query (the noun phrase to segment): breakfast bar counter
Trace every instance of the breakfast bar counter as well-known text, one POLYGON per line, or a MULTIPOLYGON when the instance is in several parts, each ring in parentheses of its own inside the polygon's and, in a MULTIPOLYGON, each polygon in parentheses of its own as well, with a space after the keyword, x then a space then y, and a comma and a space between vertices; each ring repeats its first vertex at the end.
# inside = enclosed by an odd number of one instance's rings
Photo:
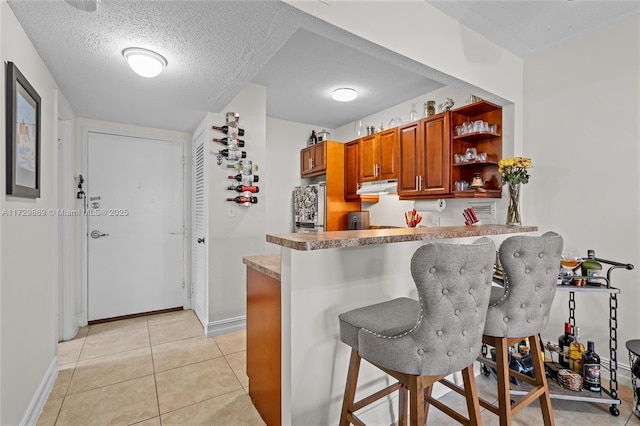
MULTIPOLYGON (((340 342, 338 314, 349 310, 399 297, 419 298, 410 273, 410 259, 417 248, 430 241, 443 241, 455 243, 470 243, 482 236, 490 237, 498 245, 509 235, 539 231, 535 226, 482 225, 421 228, 398 228, 318 233, 299 233, 267 235, 265 240, 280 247, 280 255, 248 256, 242 259, 247 266, 247 373, 249 377, 249 394, 268 425, 319 425, 338 424, 349 359, 350 347, 340 342)), ((396 404, 390 397, 381 400, 360 417, 368 424, 391 424, 397 421, 396 404)), ((362 366, 357 389, 370 394, 388 384, 390 379, 378 370, 362 366)), ((434 388, 434 393, 444 392, 434 388)))

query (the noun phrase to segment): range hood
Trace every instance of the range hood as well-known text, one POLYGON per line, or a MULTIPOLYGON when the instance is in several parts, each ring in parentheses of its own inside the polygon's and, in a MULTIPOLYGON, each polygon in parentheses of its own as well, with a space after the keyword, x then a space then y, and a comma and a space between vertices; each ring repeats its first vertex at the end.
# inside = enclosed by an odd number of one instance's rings
POLYGON ((389 180, 384 180, 369 182, 364 182, 361 187, 355 192, 360 195, 365 194, 378 194, 397 193, 397 179, 391 179, 389 180))

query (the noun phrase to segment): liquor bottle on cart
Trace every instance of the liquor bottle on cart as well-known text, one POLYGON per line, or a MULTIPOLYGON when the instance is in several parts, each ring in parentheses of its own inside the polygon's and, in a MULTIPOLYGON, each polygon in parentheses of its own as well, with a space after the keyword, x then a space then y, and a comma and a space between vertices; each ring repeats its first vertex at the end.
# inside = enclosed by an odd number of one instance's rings
POLYGON ((598 286, 603 284, 603 280, 597 279, 597 278, 602 276, 602 265, 595 260, 595 251, 591 249, 587 251, 588 258, 582 262, 581 267, 582 271, 582 275, 587 277, 587 285, 591 285, 598 286))
POLYGON ((574 334, 575 340, 569 345, 570 364, 570 368, 575 372, 582 375, 582 356, 585 350, 585 346, 580 340, 580 327, 574 327, 575 332, 574 334))
POLYGON ((587 349, 583 354, 582 358, 583 372, 583 388, 595 392, 601 392, 600 357, 595 351, 593 341, 587 341, 587 349))
POLYGON ((575 339, 572 335, 571 330, 571 326, 569 322, 565 322, 565 333, 559 337, 558 341, 560 350, 559 362, 562 368, 570 368, 570 361, 569 348, 571 344, 575 339))

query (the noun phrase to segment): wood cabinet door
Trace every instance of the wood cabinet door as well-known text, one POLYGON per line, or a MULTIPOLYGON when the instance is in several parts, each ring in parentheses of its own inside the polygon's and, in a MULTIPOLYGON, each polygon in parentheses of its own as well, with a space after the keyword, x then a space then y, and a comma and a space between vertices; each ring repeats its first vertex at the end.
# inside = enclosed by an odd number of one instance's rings
POLYGON ((313 146, 314 150, 313 151, 313 166, 312 168, 314 172, 317 172, 326 170, 326 144, 323 142, 313 146))
POLYGON ((421 194, 426 195, 441 195, 450 193, 450 182, 451 164, 449 122, 449 112, 445 114, 427 118, 421 121, 422 131, 425 149, 424 155, 425 166, 420 187, 421 194))
POLYGON ((415 196, 419 194, 418 185, 418 176, 420 176, 424 167, 423 161, 424 155, 424 148, 423 139, 419 122, 414 122, 410 124, 399 128, 398 134, 399 144, 399 152, 400 162, 398 182, 398 194, 401 196, 415 196))
POLYGON ((397 128, 393 128, 382 132, 378 134, 378 157, 377 161, 378 172, 377 179, 393 179, 397 178, 398 160, 398 137, 397 128))
POLYGON ((361 197, 356 192, 359 188, 360 184, 359 167, 359 141, 356 140, 345 144, 345 182, 344 189, 345 193, 344 198, 347 200, 356 200, 361 197))
POLYGON ((307 175, 312 172, 312 160, 314 153, 314 146, 310 146, 301 150, 300 156, 301 158, 301 176, 303 177, 307 175))
POLYGON ((377 179, 377 155, 378 157, 377 148, 377 135, 374 134, 364 137, 359 140, 360 163, 359 171, 363 182, 369 181, 373 181, 377 179))

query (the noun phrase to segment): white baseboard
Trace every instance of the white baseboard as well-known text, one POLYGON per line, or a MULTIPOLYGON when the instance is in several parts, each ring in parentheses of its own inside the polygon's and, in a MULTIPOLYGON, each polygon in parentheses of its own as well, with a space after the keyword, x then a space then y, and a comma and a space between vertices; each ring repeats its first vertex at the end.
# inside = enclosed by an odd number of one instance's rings
POLYGON ((205 333, 207 337, 211 337, 229 333, 246 329, 246 316, 242 316, 238 317, 232 318, 211 322, 207 324, 205 333))
POLYGON ((29 426, 36 425, 39 418, 50 393, 53 388, 56 379, 58 375, 57 356, 54 357, 47 370, 35 394, 32 399, 24 416, 20 424, 22 425, 29 426))

